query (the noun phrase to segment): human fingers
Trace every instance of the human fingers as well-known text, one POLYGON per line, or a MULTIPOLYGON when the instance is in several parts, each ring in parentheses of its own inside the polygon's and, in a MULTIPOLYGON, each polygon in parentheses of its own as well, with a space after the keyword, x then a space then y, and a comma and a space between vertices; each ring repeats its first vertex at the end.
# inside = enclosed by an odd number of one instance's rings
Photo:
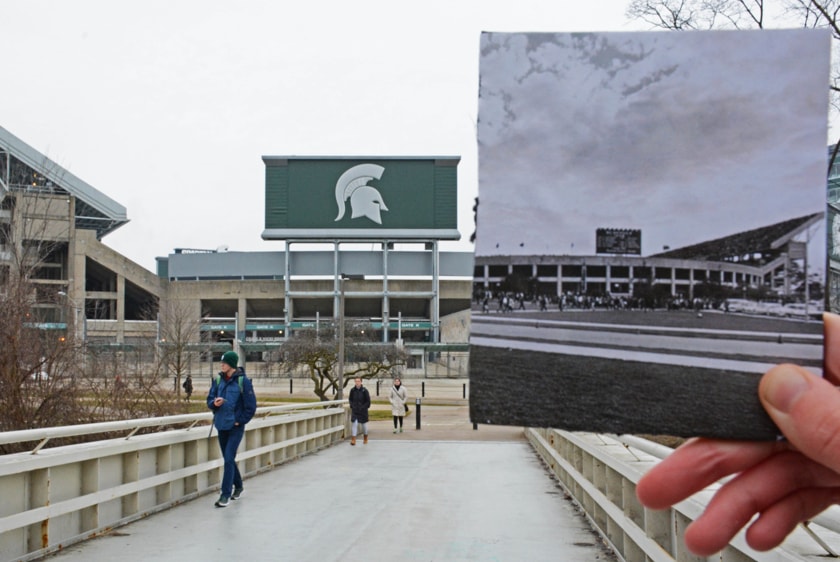
POLYGON ((840 385, 840 315, 827 312, 823 314, 824 340, 824 377, 833 384, 840 385))
MULTIPOLYGON (((761 514, 779 502, 796 495, 801 491, 817 488, 829 489, 840 485, 840 475, 795 451, 786 451, 774 455, 740 474, 722 486, 707 505, 702 515, 686 529, 685 544, 695 553, 707 556, 724 548, 739 531, 757 514, 761 514)), ((790 530, 789 526, 776 531, 783 539, 790 530)), ((806 511, 805 506, 794 506, 806 511)))
POLYGON ((808 457, 830 468, 836 472, 840 472, 840 392, 830 382, 795 365, 780 365, 773 368, 762 377, 759 386, 759 395, 762 405, 787 439, 794 447, 808 457))
POLYGON ((765 551, 777 547, 790 534, 799 523, 810 519, 832 505, 840 502, 840 488, 812 488, 798 491, 784 498, 761 513, 760 517, 749 527, 746 533, 746 540, 751 547, 760 551, 765 551))
POLYGON ((742 471, 757 464, 784 446, 774 442, 738 442, 696 438, 688 441, 656 465, 639 480, 636 489, 637 497, 643 505, 653 509, 664 509, 688 497, 725 476, 742 471))

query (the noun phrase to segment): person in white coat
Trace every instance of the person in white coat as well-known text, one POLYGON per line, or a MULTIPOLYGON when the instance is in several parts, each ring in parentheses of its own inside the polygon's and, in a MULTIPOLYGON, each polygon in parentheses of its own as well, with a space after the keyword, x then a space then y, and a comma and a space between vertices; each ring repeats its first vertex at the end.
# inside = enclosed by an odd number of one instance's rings
POLYGON ((406 405, 407 395, 407 389, 402 385, 399 376, 394 381, 390 391, 389 398, 392 410, 394 429, 394 433, 403 433, 403 419, 408 410, 406 405))

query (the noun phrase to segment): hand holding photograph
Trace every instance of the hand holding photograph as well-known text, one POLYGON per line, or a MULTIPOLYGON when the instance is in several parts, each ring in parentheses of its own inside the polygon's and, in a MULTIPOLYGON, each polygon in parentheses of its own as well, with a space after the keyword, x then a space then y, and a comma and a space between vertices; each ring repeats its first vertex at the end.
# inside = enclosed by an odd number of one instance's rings
POLYGON ((483 33, 481 39, 478 140, 479 174, 473 316, 470 343, 471 418, 473 422, 617 433, 635 433, 773 440, 779 433, 760 405, 756 391, 760 376, 776 363, 792 362, 821 373, 823 351, 822 314, 826 297, 826 197, 829 34, 818 29, 666 33, 483 33))

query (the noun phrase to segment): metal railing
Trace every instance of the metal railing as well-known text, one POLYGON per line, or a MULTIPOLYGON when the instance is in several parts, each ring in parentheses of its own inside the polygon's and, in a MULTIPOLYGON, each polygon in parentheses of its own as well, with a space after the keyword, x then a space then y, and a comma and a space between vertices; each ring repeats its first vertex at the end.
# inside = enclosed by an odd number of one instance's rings
MULTIPOLYGON (((185 501, 217 490, 221 482, 223 462, 217 441, 209 424, 197 425, 212 420, 212 413, 204 413, 0 433, 0 443, 37 443, 32 451, 0 456, 0 548, 3 560, 31 560, 185 501), (81 444, 43 448, 50 438, 125 432, 124 436, 81 444), (139 429, 155 426, 164 430, 138 435, 139 429)), ((346 400, 260 408, 247 427, 236 459, 244 478, 342 441, 347 432, 346 400)))

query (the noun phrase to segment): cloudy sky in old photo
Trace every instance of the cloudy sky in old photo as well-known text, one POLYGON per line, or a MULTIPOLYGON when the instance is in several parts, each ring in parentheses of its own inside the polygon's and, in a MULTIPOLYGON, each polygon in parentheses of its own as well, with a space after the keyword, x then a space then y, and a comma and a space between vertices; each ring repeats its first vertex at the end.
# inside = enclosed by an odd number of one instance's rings
MULTIPOLYGON (((594 254, 596 227, 642 229, 643 255, 688 245, 824 210, 826 161, 826 130, 829 36, 804 29, 766 32, 627 33, 565 34, 486 33, 482 36, 478 138, 480 194, 477 254, 594 254)), ((824 232, 815 234, 817 254, 824 256, 824 232)))
POLYGON ((116 2, 109 0, 10 0, 3 2, 0 20, 0 47, 4 53, 0 126, 125 207, 130 222, 104 239, 104 243, 153 271, 156 256, 166 256, 176 247, 213 249, 226 244, 231 251, 282 250, 282 243, 260 240, 264 226, 264 155, 369 156, 460 156, 458 225, 463 241, 444 243, 444 249, 472 251, 473 201, 478 190, 476 133, 480 36, 482 31, 602 31, 644 29, 646 24, 628 21, 624 12, 630 0, 570 1, 543 0, 305 1, 251 0, 239 3, 216 0, 156 0, 116 2))

